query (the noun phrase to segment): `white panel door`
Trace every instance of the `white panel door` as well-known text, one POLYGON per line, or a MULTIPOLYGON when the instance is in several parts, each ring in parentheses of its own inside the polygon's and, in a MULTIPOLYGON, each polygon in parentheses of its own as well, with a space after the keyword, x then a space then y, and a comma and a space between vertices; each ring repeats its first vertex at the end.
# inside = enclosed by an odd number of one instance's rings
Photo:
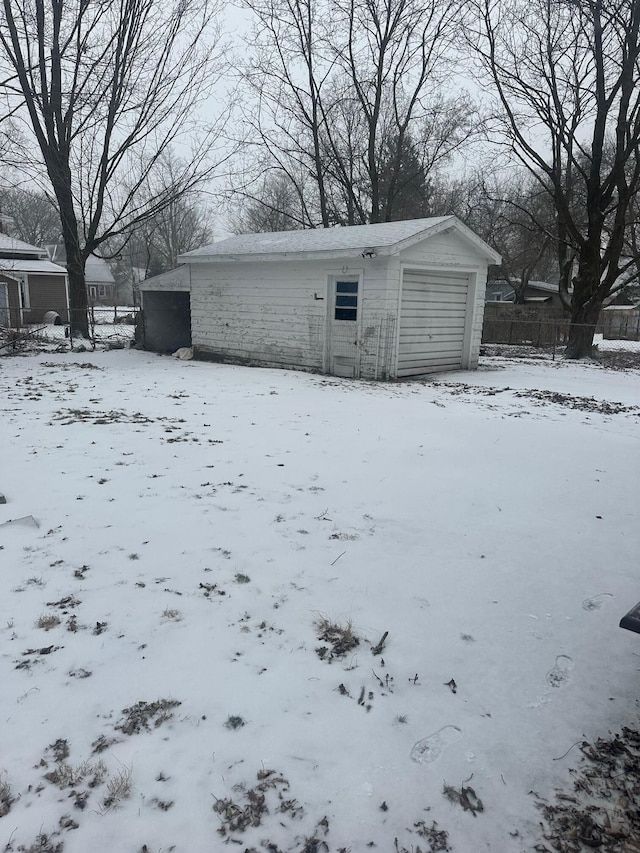
POLYGON ((359 377, 358 331, 360 326, 361 295, 361 283, 358 275, 338 275, 329 279, 327 354, 328 374, 345 377, 359 377))
POLYGON ((462 367, 469 284, 469 274, 451 271, 405 271, 403 277, 400 320, 397 377, 419 375, 462 367))

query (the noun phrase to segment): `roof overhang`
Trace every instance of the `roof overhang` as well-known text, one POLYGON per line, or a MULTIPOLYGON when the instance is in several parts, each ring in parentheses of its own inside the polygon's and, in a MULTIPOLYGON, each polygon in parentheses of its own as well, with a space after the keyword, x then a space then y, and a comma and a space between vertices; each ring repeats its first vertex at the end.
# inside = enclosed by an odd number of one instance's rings
POLYGON ((12 272, 14 275, 31 274, 42 274, 67 276, 66 269, 48 260, 42 259, 10 259, 0 258, 0 273, 7 276, 12 277, 12 272))
POLYGON ((336 249, 323 251, 293 252, 278 252, 254 254, 224 254, 193 256, 178 256, 178 262, 186 264, 257 263, 287 261, 299 261, 324 260, 329 261, 355 258, 361 260, 366 259, 371 260, 379 256, 392 255, 394 247, 377 247, 367 246, 362 248, 336 249))
POLYGON ((440 233, 455 231, 467 242, 490 264, 500 264, 502 259, 500 254, 493 249, 459 220, 454 216, 449 216, 404 239, 388 245, 380 246, 364 243, 360 246, 345 248, 333 248, 325 250, 303 251, 281 251, 254 253, 249 252, 222 254, 218 253, 202 254, 187 253, 178 256, 178 263, 188 265, 281 262, 288 261, 335 261, 347 259, 372 260, 378 257, 397 256, 400 252, 440 233))

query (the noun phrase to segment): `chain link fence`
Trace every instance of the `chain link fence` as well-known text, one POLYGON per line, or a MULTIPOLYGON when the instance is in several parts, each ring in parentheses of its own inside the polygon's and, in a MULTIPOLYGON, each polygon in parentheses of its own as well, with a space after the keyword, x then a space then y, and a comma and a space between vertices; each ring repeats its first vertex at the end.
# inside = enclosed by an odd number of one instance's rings
POLYGON ((87 350, 98 348, 126 348, 134 342, 136 321, 139 311, 139 307, 121 306, 90 306, 88 311, 89 327, 89 339, 71 334, 71 325, 68 321, 69 312, 65 312, 64 317, 54 310, 44 312, 42 322, 38 323, 19 323, 14 326, 0 324, 0 355, 33 350, 67 351, 83 347, 87 350))
MULTIPOLYGON (((489 302, 485 306, 482 340, 483 349, 486 354, 516 355, 535 354, 539 357, 563 357, 569 337, 570 320, 561 309, 547 306, 515 305, 509 303, 489 302)), ((602 310, 595 330, 594 341, 598 354, 617 354, 630 356, 631 360, 640 358, 640 308, 629 306, 612 306, 602 310)))

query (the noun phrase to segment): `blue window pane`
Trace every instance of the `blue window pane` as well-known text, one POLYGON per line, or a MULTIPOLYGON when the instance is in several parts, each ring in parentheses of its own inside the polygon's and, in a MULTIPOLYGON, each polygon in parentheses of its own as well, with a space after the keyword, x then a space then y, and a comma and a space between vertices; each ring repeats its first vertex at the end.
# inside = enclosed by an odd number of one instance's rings
POLYGON ((336 305, 344 307, 350 307, 357 308, 357 294, 351 295, 344 295, 336 294, 336 305))
POLYGON ((335 320, 341 320, 356 321, 357 317, 357 309, 353 308, 344 308, 336 307, 335 312, 335 320))
POLYGON ((357 294, 358 290, 358 281, 336 281, 336 293, 342 293, 357 294))

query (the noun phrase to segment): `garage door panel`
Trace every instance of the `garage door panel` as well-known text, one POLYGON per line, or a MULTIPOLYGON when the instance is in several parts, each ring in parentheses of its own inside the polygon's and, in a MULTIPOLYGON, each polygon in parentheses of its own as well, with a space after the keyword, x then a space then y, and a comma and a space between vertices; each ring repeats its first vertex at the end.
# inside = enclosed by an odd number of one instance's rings
POLYGON ((410 346, 405 348, 402 353, 402 362, 405 366, 412 363, 426 362, 436 360, 442 357, 451 358, 459 358, 460 348, 457 344, 449 342, 427 348, 419 346, 410 346))
POLYGON ((449 334, 438 334, 425 341, 424 337, 410 336, 401 338, 400 343, 400 352, 405 352, 407 347, 420 348, 430 348, 439 345, 451 345, 459 350, 462 340, 459 335, 449 334))
POLYGON ((420 301, 433 301, 443 297, 460 297, 466 294, 467 287, 456 285, 442 285, 438 286, 424 281, 421 286, 408 285, 403 287, 403 298, 419 300, 420 301))
POLYGON ((397 376, 409 376, 460 368, 462 363, 469 282, 469 275, 454 272, 405 272, 403 278, 399 335, 397 376))
POLYGON ((460 325, 464 325, 465 316, 464 312, 448 308, 439 308, 429 311, 416 311, 412 312, 409 322, 416 323, 416 321, 420 322, 424 324, 431 321, 436 322, 449 320, 460 325))

